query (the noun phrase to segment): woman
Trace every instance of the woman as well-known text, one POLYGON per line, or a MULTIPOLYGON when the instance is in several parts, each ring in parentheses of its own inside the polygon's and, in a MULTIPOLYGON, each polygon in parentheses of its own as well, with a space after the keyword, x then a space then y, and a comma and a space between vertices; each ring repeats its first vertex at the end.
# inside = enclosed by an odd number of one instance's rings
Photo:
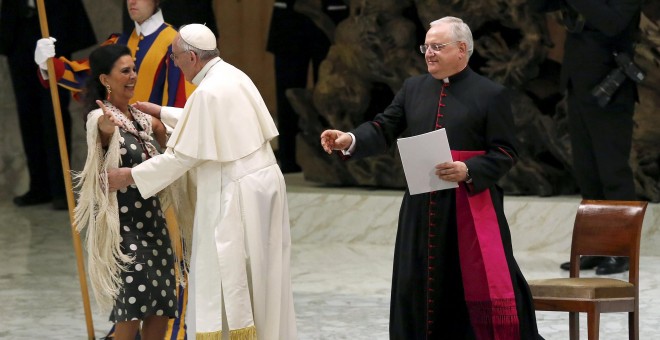
POLYGON ((112 309, 111 321, 115 322, 115 339, 134 339, 141 326, 141 338, 163 340, 167 327, 168 320, 177 316, 175 257, 159 200, 156 196, 144 200, 134 186, 115 193, 108 193, 105 184, 106 169, 120 166, 134 166, 158 153, 151 136, 153 132, 160 145, 165 145, 165 128, 159 120, 145 114, 128 104, 134 94, 137 76, 134 62, 129 49, 122 45, 106 45, 98 48, 91 53, 89 59, 92 74, 87 83, 85 95, 85 102, 90 111, 86 118, 88 152, 85 166, 82 172, 76 175, 80 196, 75 212, 75 221, 78 231, 87 226, 87 246, 90 278, 95 297, 101 308, 112 309))

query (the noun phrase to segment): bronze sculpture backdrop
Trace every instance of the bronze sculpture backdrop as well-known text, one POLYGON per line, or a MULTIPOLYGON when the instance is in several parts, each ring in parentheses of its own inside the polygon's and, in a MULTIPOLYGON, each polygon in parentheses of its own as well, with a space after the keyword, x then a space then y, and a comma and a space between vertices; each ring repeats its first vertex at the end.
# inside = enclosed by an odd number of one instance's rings
MULTIPOLYGON (((546 16, 529 12, 525 0, 417 0, 413 1, 391 0, 346 0, 351 12, 350 16, 332 28, 321 12, 314 12, 314 0, 299 0, 301 8, 330 36, 333 44, 321 68, 317 84, 312 90, 292 89, 286 94, 300 117, 301 132, 297 137, 297 158, 307 180, 333 185, 353 185, 404 188, 406 183, 395 147, 388 154, 357 161, 343 161, 339 157, 326 155, 319 146, 319 133, 330 127, 346 131, 369 119, 385 108, 406 77, 426 72, 423 56, 416 51, 428 23, 443 16, 451 15, 463 18, 472 29, 475 42, 475 52, 469 64, 473 69, 511 88, 516 131, 520 144, 520 161, 499 184, 510 194, 546 196, 578 193, 571 173, 570 148, 565 123, 565 110, 558 83, 560 64, 547 57, 552 46, 546 16)), ((643 11, 641 40, 637 47, 635 62, 646 71, 646 78, 639 88, 640 100, 635 113, 636 124, 631 161, 640 198, 660 203, 660 113, 657 109, 660 103, 660 6, 656 1, 647 1, 643 11)), ((551 14, 547 20, 557 20, 551 14)))

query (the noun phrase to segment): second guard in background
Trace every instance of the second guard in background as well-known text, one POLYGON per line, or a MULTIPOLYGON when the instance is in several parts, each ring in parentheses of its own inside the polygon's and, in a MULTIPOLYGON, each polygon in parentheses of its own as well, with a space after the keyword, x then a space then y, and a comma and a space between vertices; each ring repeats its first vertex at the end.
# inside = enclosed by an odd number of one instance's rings
MULTIPOLYGON (((310 64, 312 68, 314 82, 318 81, 318 72, 320 63, 325 59, 330 47, 332 37, 328 37, 327 33, 316 25, 314 21, 304 14, 296 10, 296 5, 305 2, 300 0, 275 1, 271 20, 267 45, 267 50, 274 55, 277 109, 277 122, 279 131, 277 156, 283 173, 300 172, 301 168, 296 161, 296 136, 299 131, 297 114, 291 106, 286 96, 286 90, 293 88, 303 88, 307 86, 310 64)), ((348 6, 342 0, 322 0, 322 8, 317 9, 319 14, 323 14, 335 25, 347 17, 349 12, 348 6)))

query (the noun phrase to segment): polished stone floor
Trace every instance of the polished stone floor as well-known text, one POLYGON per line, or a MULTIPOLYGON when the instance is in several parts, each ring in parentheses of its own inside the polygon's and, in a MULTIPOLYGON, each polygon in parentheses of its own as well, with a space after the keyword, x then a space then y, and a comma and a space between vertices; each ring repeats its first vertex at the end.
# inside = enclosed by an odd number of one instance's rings
MULTIPOLYGON (((320 187, 304 182, 301 175, 287 175, 293 240, 292 271, 295 305, 300 339, 311 340, 350 339, 387 339, 391 267, 397 215, 402 193, 397 191, 320 187)), ((68 213, 54 211, 47 205, 24 208, 15 208, 9 198, 0 194, 0 273, 0 339, 85 339, 87 334, 72 242, 68 213)), ((559 263, 567 259, 573 220, 579 199, 575 197, 506 197, 506 212, 511 226, 516 257, 526 277, 530 279, 566 276, 558 267, 559 263)), ((645 221, 641 266, 640 339, 660 339, 660 249, 660 206, 649 205, 645 221)), ((541 334, 548 340, 568 340, 567 314, 538 312, 537 316, 541 334)), ((627 339, 627 319, 625 314, 604 314, 601 320, 601 340, 627 339)), ((104 335, 111 325, 91 302, 96 337, 104 335)), ((581 324, 586 339, 586 320, 583 316, 581 324)), ((592 270, 584 275, 593 276, 592 270)), ((624 278, 625 273, 614 276, 624 278)))

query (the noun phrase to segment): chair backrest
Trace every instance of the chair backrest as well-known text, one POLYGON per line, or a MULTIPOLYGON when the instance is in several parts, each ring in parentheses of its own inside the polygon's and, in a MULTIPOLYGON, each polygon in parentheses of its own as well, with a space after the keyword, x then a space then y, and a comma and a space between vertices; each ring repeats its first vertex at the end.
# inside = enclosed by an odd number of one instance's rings
POLYGON ((571 251, 571 277, 579 277, 579 256, 584 255, 613 256, 628 256, 630 261, 630 282, 637 284, 641 233, 647 202, 641 201, 588 200, 583 200, 580 204, 576 217, 573 231, 571 251), (576 265, 572 264, 574 260, 576 265))

